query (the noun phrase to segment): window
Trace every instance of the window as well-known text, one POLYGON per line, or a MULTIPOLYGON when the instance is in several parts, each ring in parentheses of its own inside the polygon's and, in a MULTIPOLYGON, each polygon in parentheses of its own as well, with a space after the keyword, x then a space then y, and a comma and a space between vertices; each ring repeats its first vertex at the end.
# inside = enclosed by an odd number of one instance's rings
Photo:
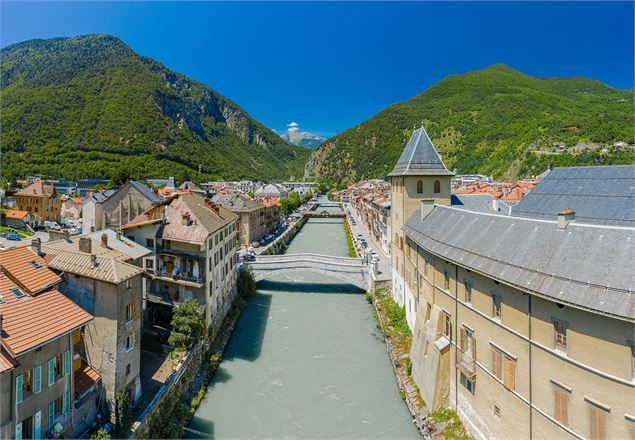
POLYGON ((556 349, 560 349, 565 350, 567 349, 567 338, 566 333, 567 329, 567 325, 564 321, 553 319, 554 333, 554 345, 556 349))
POLYGON ((149 248, 154 248, 154 239, 152 238, 146 238, 146 247, 149 248))
POLYGON ((70 350, 66 350, 63 354, 63 372, 64 376, 66 376, 70 374, 71 370, 71 361, 70 350))
POLYGON ((447 338, 451 340, 452 336, 452 331, 451 318, 449 314, 445 313, 444 312, 443 327, 443 333, 447 338))
POLYGON ((127 279, 129 280, 126 280, 126 287, 129 291, 131 288, 131 279, 127 279))
POLYGON ((469 392, 472 394, 476 393, 475 392, 475 381, 468 379, 462 372, 460 375, 460 382, 467 390, 469 392))
POLYGON ((16 376, 15 387, 16 404, 18 404, 22 402, 23 398, 24 384, 23 386, 24 376, 21 374, 16 376))
POLYGON ((54 425, 56 418, 60 416, 63 412, 64 404, 63 400, 65 399, 61 396, 48 404, 48 426, 51 427, 54 425))
POLYGON ((465 280, 464 282, 465 296, 465 302, 466 302, 470 303, 472 300, 472 283, 469 281, 465 280))
POLYGON ((448 271, 445 271, 444 274, 444 285, 443 285, 445 290, 449 290, 450 284, 450 275, 448 271))
POLYGON ((498 379, 502 381, 505 386, 510 389, 515 389, 515 370, 516 360, 507 354, 492 346, 492 372, 498 379))
POLYGON ((417 183, 417 192, 418 194, 422 194, 423 192, 423 182, 422 180, 418 180, 417 183))
POLYGON ((502 299, 499 295, 493 294, 492 297, 492 317, 500 319, 502 315, 502 299))
POLYGON ((588 408, 589 424, 589 440, 604 440, 608 437, 606 435, 607 421, 607 412, 599 407, 589 402, 588 408))
POLYGON ((126 351, 129 351, 134 348, 134 339, 133 335, 129 335, 126 339, 126 351))
POLYGON ((43 366, 39 365, 34 369, 34 376, 33 393, 38 395, 41 391, 41 377, 42 367, 43 366))
POLYGON ((553 385, 554 403, 554 418, 560 423, 565 426, 569 426, 569 406, 570 392, 562 387, 556 384, 553 385))
POLYGON ((19 425, 21 429, 21 433, 20 438, 25 439, 27 439, 34 438, 33 433, 33 420, 34 416, 30 416, 30 417, 25 418, 19 425))
POLYGON ((439 194, 441 192, 440 187, 440 182, 439 180, 435 180, 434 185, 434 192, 435 194, 439 194))
POLYGON ((147 260, 146 258, 146 268, 149 269, 153 269, 154 267, 154 261, 152 259, 148 258, 147 260))
POLYGON ((127 377, 130 373, 131 369, 131 365, 127 363, 125 373, 127 377))
POLYGON ((132 319, 132 304, 128 304, 127 306, 126 304, 126 321, 131 321, 132 319))
POLYGON ((472 330, 464 326, 461 330, 459 347, 462 352, 473 356, 474 358, 475 350, 473 332, 472 330))
POLYGON ((429 303, 427 303, 426 311, 425 316, 425 322, 429 322, 431 314, 431 304, 429 303))
POLYGON ((25 296, 25 294, 18 288, 14 288, 10 290, 16 297, 17 298, 21 298, 25 296))
POLYGON ((39 269, 43 266, 41 264, 34 260, 31 260, 30 263, 35 269, 39 269))
POLYGON ((63 398, 63 414, 68 414, 70 411, 71 400, 70 395, 70 390, 68 390, 64 393, 63 398))

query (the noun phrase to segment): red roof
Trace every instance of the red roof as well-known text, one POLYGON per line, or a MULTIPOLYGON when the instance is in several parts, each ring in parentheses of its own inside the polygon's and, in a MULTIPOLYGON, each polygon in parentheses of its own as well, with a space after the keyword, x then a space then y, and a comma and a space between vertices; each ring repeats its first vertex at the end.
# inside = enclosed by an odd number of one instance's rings
POLYGON ((18 298, 12 290, 19 287, 4 274, 0 274, 0 295, 4 301, 0 305, 0 311, 3 317, 2 340, 16 355, 20 354, 61 336, 88 323, 93 319, 91 315, 61 293, 54 289, 32 296, 23 292, 23 296, 18 298))
POLYGON ((46 261, 41 257, 37 255, 28 248, 23 246, 1 251, 0 252, 0 270, 9 278, 23 288, 27 290, 27 293, 33 293, 56 284, 63 280, 47 267, 46 261))
POLYGON ((13 219, 17 219, 21 220, 26 216, 28 215, 28 211, 11 210, 7 210, 6 213, 6 218, 13 219))

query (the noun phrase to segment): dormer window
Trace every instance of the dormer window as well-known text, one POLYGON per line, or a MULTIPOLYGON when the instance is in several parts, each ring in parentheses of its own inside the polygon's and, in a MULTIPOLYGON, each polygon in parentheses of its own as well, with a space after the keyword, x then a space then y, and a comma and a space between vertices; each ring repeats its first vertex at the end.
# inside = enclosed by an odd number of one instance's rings
POLYGON ((188 226, 190 223, 190 214, 188 213, 186 213, 182 215, 182 225, 188 226))
POLYGON ((33 260, 29 262, 35 269, 39 269, 43 266, 37 262, 38 261, 33 260))
POLYGON ((25 294, 18 288, 13 288, 15 289, 11 289, 11 291, 16 297, 17 298, 21 298, 25 296, 25 294))
POLYGON ((0 296, 0 304, 5 304, 6 302, 2 296, 0 296))

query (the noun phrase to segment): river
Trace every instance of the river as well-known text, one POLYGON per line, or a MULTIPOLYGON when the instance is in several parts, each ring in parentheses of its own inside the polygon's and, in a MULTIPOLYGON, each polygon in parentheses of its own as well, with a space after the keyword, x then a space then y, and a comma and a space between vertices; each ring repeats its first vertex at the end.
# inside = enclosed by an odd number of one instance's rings
MULTIPOLYGON (((356 288, 331 278, 307 272, 281 276, 259 283, 257 294, 250 298, 243 309, 222 361, 190 426, 215 438, 420 438, 404 402, 401 398, 380 332, 375 327, 372 308, 356 288)), ((309 252, 342 256, 347 256, 347 246, 341 219, 310 219, 289 245, 287 253, 309 252)))

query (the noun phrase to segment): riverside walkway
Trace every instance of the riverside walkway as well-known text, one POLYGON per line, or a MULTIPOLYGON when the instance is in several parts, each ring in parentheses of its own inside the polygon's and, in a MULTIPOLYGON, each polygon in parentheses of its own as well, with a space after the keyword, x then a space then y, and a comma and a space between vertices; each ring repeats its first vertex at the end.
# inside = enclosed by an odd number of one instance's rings
POLYGON ((268 256, 260 255, 249 265, 257 282, 275 276, 293 272, 313 272, 333 277, 367 291, 371 290, 373 285, 373 278, 372 267, 365 258, 354 258, 308 253, 273 255, 268 256))

